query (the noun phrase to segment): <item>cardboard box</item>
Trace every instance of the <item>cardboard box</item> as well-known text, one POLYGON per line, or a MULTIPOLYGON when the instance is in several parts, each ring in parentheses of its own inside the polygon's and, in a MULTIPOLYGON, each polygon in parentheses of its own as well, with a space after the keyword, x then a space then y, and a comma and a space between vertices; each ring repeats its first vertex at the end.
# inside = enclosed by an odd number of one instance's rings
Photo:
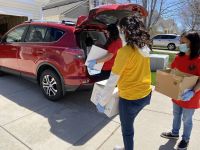
POLYGON ((192 75, 181 72, 177 70, 169 69, 165 70, 158 70, 156 73, 156 83, 155 90, 169 97, 177 100, 181 100, 181 96, 185 89, 189 89, 194 87, 199 77, 197 76, 192 75))
MULTIPOLYGON (((107 105, 106 104, 104 113, 109 117, 111 117, 117 115, 119 112, 119 101, 118 90, 116 87, 115 90, 113 92, 112 96, 109 101, 107 105)), ((107 80, 103 80, 105 81, 101 81, 94 84, 93 92, 92 93, 91 100, 96 106, 98 102, 96 101, 95 97, 99 94, 100 94, 106 84, 107 80)))

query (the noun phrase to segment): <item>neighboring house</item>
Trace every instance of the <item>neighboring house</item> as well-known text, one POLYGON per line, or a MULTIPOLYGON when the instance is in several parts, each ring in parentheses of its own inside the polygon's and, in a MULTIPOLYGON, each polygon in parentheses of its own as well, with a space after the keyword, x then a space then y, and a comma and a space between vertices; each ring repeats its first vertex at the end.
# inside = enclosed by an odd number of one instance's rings
POLYGON ((11 28, 29 19, 41 19, 42 14, 41 5, 35 0, 0 0, 0 34, 4 34, 6 32, 11 28))
POLYGON ((45 20, 52 20, 54 21, 67 20, 71 21, 76 22, 77 18, 81 15, 88 15, 90 9, 91 9, 97 6, 105 4, 116 3, 115 0, 59 0, 61 1, 55 0, 50 0, 49 3, 42 8, 43 10, 43 16, 45 20))
POLYGON ((108 4, 112 4, 117 3, 116 0, 90 0, 90 9, 92 9, 94 7, 101 5, 108 4))
POLYGON ((151 35, 162 34, 180 34, 179 28, 178 28, 176 23, 173 19, 169 19, 165 20, 161 18, 151 29, 151 35))

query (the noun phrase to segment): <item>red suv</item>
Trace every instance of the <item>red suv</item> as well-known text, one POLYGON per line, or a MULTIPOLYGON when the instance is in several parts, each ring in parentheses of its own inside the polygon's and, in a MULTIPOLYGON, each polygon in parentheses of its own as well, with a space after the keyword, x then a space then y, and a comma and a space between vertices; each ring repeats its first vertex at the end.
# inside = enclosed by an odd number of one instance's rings
POLYGON ((123 17, 130 15, 136 12, 140 12, 142 16, 147 16, 147 13, 145 9, 139 5, 133 4, 116 4, 114 5, 107 5, 96 8, 90 11, 89 16, 80 16, 78 19, 77 24, 73 24, 69 22, 58 23, 39 21, 38 22, 32 21, 21 24, 12 29, 2 37, 0 44, 0 69, 1 73, 4 72, 12 73, 35 81, 39 84, 42 91, 47 98, 51 100, 57 100, 63 96, 66 91, 74 91, 79 87, 86 84, 92 83, 89 79, 87 69, 84 64, 87 56, 87 45, 86 41, 89 36, 92 40, 102 45, 105 45, 107 39, 104 33, 107 25, 113 23, 117 23, 117 21, 123 17))

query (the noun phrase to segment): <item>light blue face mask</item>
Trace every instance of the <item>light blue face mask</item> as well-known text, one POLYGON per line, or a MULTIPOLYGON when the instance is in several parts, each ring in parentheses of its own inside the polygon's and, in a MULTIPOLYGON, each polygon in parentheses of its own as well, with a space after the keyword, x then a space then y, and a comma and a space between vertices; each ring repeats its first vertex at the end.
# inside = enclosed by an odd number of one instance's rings
POLYGON ((180 52, 184 52, 185 53, 189 51, 189 47, 188 49, 187 44, 180 44, 179 48, 180 52))

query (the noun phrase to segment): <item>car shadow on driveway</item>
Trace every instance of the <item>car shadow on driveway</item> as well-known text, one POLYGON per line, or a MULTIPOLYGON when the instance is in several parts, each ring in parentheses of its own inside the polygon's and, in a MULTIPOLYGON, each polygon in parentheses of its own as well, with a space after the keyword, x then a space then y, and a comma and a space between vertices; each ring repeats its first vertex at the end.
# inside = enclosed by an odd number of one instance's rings
POLYGON ((31 148, 36 149, 40 146, 44 149, 49 147, 53 148, 59 145, 65 147, 72 145, 76 146, 85 144, 89 140, 94 136, 111 121, 111 120, 104 115, 97 112, 95 106, 90 102, 91 90, 80 90, 75 92, 67 93, 64 98, 57 102, 52 102, 46 99, 43 95, 38 85, 17 77, 8 75, 0 77, 0 104, 2 103, 5 107, 0 110, 0 126, 4 127, 7 130, 19 139, 31 147, 31 148))

